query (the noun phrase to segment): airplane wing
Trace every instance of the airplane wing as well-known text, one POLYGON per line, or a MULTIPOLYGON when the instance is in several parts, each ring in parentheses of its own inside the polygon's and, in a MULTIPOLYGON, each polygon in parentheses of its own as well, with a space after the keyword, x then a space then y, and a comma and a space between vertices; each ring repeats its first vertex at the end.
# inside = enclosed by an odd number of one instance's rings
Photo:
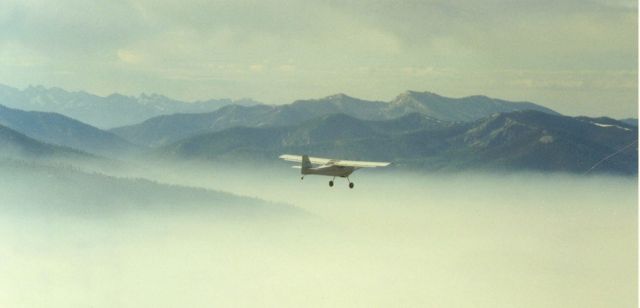
POLYGON ((360 168, 368 168, 383 167, 387 166, 391 163, 389 162, 374 162, 358 161, 338 160, 334 162, 334 164, 340 166, 344 166, 360 168))
MULTIPOLYGON (((324 158, 314 157, 309 157, 310 162, 313 164, 318 164, 322 165, 329 164, 333 164, 339 166, 343 166, 361 168, 367 168, 384 167, 389 165, 389 162, 375 162, 357 161, 341 160, 324 158)), ((282 159, 288 161, 300 163, 302 162, 302 156, 296 155, 290 155, 286 154, 279 157, 282 159)))
MULTIPOLYGON (((302 156, 285 154, 278 157, 286 161, 288 161, 300 163, 302 162, 302 156)), ((309 157, 310 162, 313 164, 316 164, 323 165, 336 160, 334 160, 325 158, 313 157, 309 157)))

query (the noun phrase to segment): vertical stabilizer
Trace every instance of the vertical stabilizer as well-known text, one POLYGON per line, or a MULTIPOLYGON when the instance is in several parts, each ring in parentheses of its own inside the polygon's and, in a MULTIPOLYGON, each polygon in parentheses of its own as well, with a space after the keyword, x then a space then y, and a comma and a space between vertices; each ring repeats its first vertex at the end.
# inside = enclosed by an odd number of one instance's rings
POLYGON ((304 172, 305 170, 311 168, 312 166, 312 165, 309 159, 308 155, 304 155, 302 156, 301 169, 304 174, 304 172))

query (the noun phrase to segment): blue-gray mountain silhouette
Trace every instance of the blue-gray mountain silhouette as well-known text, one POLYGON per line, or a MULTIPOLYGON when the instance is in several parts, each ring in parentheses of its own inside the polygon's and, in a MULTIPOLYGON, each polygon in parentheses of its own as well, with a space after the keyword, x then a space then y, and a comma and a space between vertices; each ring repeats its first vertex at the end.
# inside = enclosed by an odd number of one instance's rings
POLYGON ((188 102, 172 99, 162 95, 156 94, 133 96, 127 96, 117 93, 104 97, 82 91, 72 92, 59 88, 46 88, 42 86, 31 86, 22 90, 0 84, 0 104, 22 110, 52 112, 62 114, 103 129, 126 125, 132 125, 153 117, 165 114, 181 113, 194 113, 209 112, 230 104, 252 105, 258 103, 249 99, 236 100, 224 99, 212 99, 204 101, 188 102))
MULTIPOLYGON (((396 166, 429 170, 524 170, 584 172, 600 160, 633 142, 637 139, 637 128, 618 121, 577 117, 569 117, 528 110, 508 113, 499 113, 471 122, 446 122, 414 113, 398 119, 383 121, 366 121, 342 114, 328 115, 299 124, 285 127, 238 127, 188 138, 157 149, 156 155, 166 158, 185 160, 232 160, 255 159, 273 160, 279 153, 312 153, 318 156, 337 157, 356 160, 393 161, 396 166)), ((598 166, 597 172, 608 172, 626 174, 637 174, 637 147, 631 147, 598 166)))
POLYGON ((68 117, 55 113, 17 110, 0 105, 0 124, 33 138, 47 143, 65 146, 91 153, 106 156, 117 156, 126 154, 135 151, 138 147, 130 143, 116 135, 107 131, 102 130, 68 117))
POLYGON ((213 112, 198 114, 179 114, 156 117, 135 125, 112 129, 111 131, 132 142, 152 146, 164 145, 197 134, 218 131, 237 126, 256 127, 295 125, 325 115, 341 113, 363 120, 386 120, 404 116, 413 113, 417 113, 444 121, 473 121, 498 112, 509 112, 519 110, 536 110, 553 114, 557 113, 545 107, 526 102, 512 102, 480 96, 475 96, 457 99, 444 97, 428 92, 421 93, 409 91, 400 95, 393 102, 366 101, 340 94, 316 100, 300 100, 288 105, 270 106, 263 105, 251 106, 227 106, 213 112))
POLYGON ((0 124, 0 158, 4 159, 21 160, 36 160, 45 159, 53 161, 66 160, 92 159, 95 158, 88 154, 77 150, 66 147, 49 144, 36 140, 0 124))

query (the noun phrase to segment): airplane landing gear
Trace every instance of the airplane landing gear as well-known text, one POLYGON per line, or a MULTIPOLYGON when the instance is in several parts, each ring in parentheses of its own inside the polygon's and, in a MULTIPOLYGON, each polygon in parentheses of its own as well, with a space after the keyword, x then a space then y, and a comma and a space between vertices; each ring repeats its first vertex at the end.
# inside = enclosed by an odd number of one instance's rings
POLYGON ((332 187, 333 187, 334 183, 332 179, 330 182, 329 180, 329 186, 332 187))
POLYGON ((349 177, 347 176, 346 178, 349 183, 349 187, 351 190, 354 186, 354 183, 350 181, 349 177))

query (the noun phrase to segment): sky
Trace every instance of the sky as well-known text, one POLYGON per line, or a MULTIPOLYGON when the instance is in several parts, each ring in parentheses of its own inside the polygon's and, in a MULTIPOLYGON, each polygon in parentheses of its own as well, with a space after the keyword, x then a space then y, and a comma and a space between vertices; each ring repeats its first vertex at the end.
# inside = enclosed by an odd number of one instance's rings
POLYGON ((489 0, 485 1, 437 0, 341 0, 314 1, 300 0, 169 1, 165 0, 3 0, 0 4, 0 83, 21 88, 30 85, 58 86, 73 91, 84 90, 104 96, 116 92, 125 94, 158 93, 184 100, 200 100, 212 98, 250 98, 270 104, 289 103, 297 99, 316 98, 342 93, 365 99, 389 101, 404 91, 431 91, 445 96, 460 97, 479 94, 510 100, 536 102, 568 115, 636 117, 638 108, 638 6, 634 0, 489 0))

